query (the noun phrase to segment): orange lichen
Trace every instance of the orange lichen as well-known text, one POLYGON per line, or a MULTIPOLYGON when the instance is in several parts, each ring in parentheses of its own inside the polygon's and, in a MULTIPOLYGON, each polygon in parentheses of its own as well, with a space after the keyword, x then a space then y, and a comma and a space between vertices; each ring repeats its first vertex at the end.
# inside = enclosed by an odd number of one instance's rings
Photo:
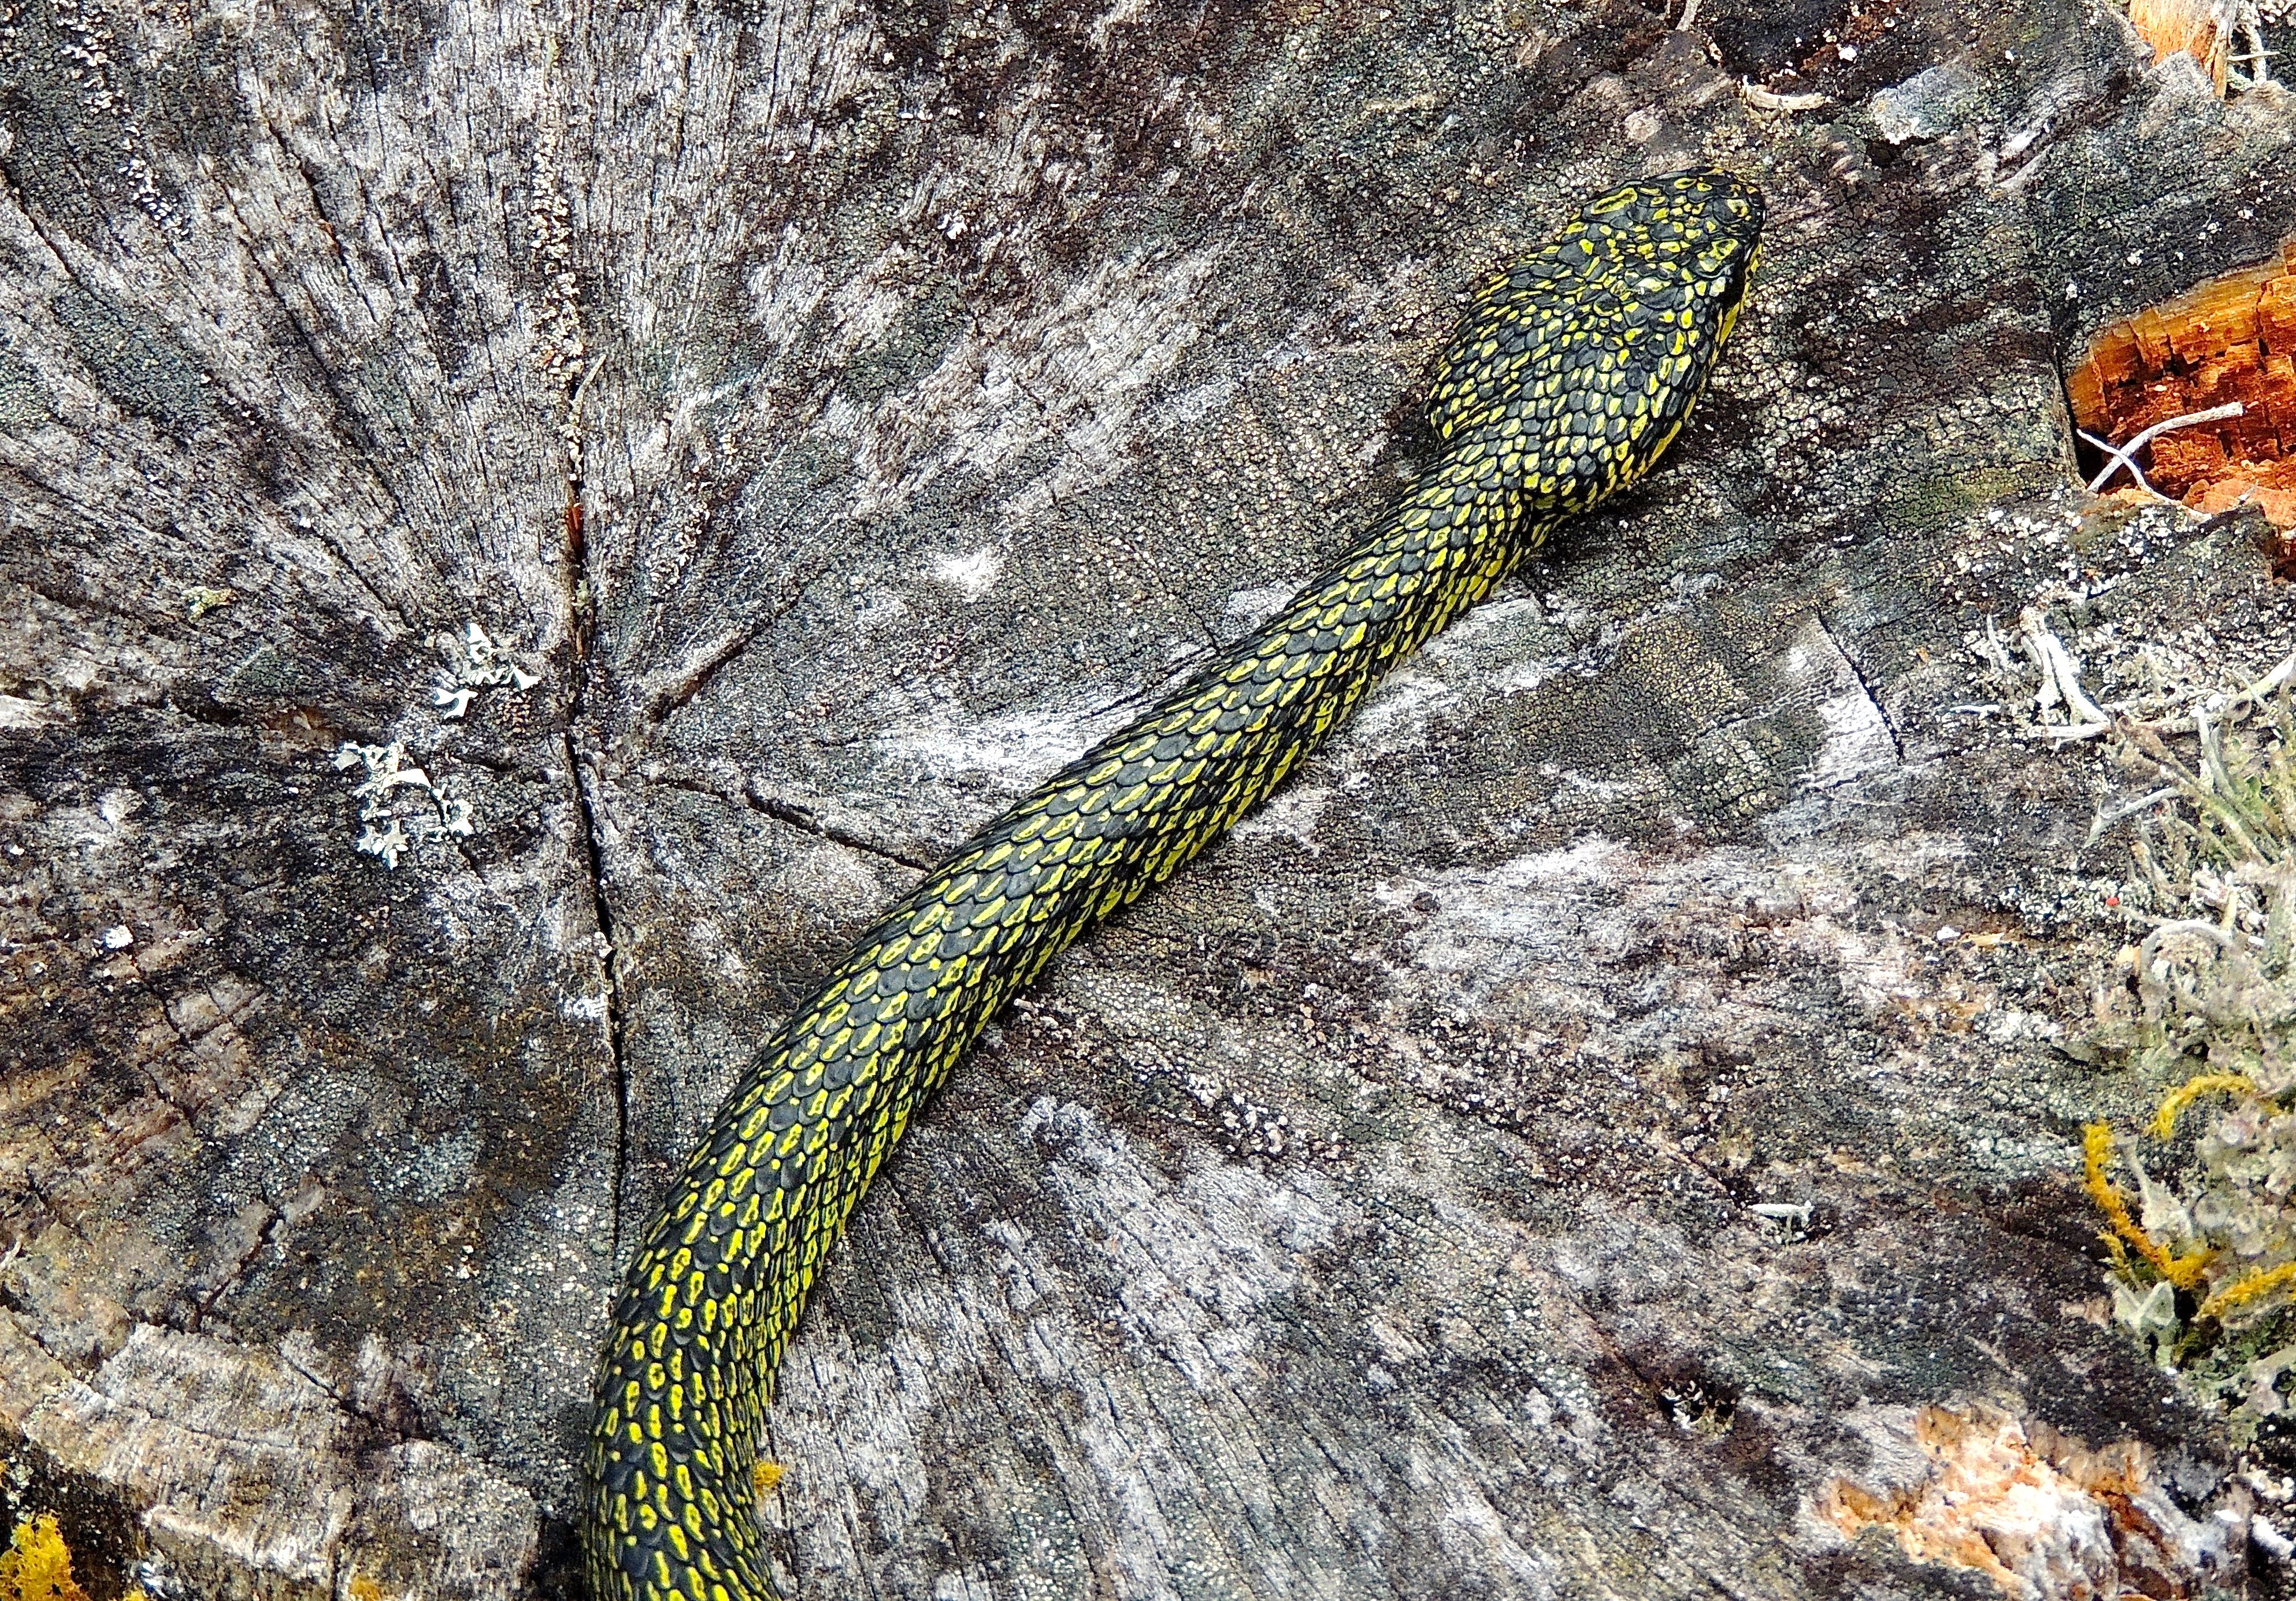
POLYGON ((20 1522, 13 1530, 9 1550, 0 1554, 0 1601, 90 1601, 86 1592, 73 1580, 70 1554, 53 1515, 42 1515, 20 1522))
POLYGON ((2124 1195, 2107 1172, 2112 1147, 2112 1132, 2108 1124, 2094 1121, 2084 1128, 2085 1185, 2092 1199, 2111 1222, 2113 1232, 2104 1236, 2109 1243, 2123 1242, 2134 1248, 2161 1277, 2181 1289, 2191 1289, 2199 1284, 2213 1253, 2204 1249, 2177 1257, 2161 1245, 2132 1217, 2124 1195))
POLYGON ((2104 439, 2126 441, 2156 423, 2239 401, 2245 408, 2240 416, 2166 432, 2152 440, 2146 476, 2158 490, 2211 513, 2249 500, 2279 530, 2296 529, 2296 240, 2290 241, 2275 257, 2258 266, 2222 276, 2099 332, 2067 381, 2077 426, 2104 439))

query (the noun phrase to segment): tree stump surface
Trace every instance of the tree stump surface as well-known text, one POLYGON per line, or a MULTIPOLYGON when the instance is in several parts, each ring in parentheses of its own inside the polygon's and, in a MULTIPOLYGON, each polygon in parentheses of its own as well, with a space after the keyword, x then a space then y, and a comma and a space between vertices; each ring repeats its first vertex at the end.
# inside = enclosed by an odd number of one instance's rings
POLYGON ((568 1595, 589 1372, 621 1257, 742 1060, 867 920, 942 852, 1341 553, 1428 455, 1423 374, 1470 282, 1625 177, 1708 161, 1757 176, 1770 204, 1764 272, 1711 391, 1663 468, 1406 666, 1260 817, 1056 965, 906 1137, 816 1293, 772 1411, 765 1522, 800 1597, 1903 1597, 1993 1594, 1982 1576, 1826 1511, 1919 1480, 1925 1407, 2102 1449, 2135 1441, 2165 1584, 2259 1585, 2226 1433, 2112 1325, 2078 1127, 2135 1091, 2067 1052, 2121 942, 2127 833, 2087 839, 2108 776, 2093 751, 2005 733, 1969 642, 2070 583, 2100 624, 2261 670, 2292 645, 2254 519, 2099 513, 2081 490, 2062 378, 2091 332, 2296 234, 2296 107, 2272 89, 2220 103, 2181 58, 2150 67, 2115 12, 2087 3, 1702 5, 1689 31, 1645 4, 816 4, 451 7, 28 0, 0 15, 0 494, 8 627, 0 637, 0 1419, 12 1512, 57 1511, 93 1596, 489 1598, 568 1595))

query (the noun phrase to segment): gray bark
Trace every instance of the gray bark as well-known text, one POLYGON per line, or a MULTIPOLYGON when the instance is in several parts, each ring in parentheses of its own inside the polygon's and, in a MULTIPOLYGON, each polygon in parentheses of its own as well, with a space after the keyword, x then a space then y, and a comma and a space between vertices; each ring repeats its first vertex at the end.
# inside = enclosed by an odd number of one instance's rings
POLYGON ((12 1512, 60 1511, 93 1591, 350 1597, 567 1594, 588 1370, 620 1255, 749 1048, 918 869, 1343 548, 1426 454, 1416 396, 1464 283, 1622 177, 1707 160, 1759 174, 1772 207, 1764 275, 1713 391, 1662 471, 1405 669, 1263 817, 1059 965, 908 1137, 815 1297, 771 1418, 775 1552, 806 1597, 1915 1596, 1988 1592, 1811 1511, 1836 1475, 1889 1480, 1915 1407, 1987 1400, 2091 1443, 2148 1447, 2215 1583, 2249 1585, 2225 1432, 2108 1326, 2076 1125, 2135 1092, 2061 1053, 2127 928, 2104 905, 2126 844, 2087 845, 2099 766, 1948 709, 1984 698, 1966 637, 2081 568, 2120 577, 2094 612, 2134 638, 2206 624, 2201 656, 2267 666, 2290 630, 2251 523, 2151 519, 2144 547, 2084 524, 2059 370, 2089 330, 2296 234, 2284 96, 2216 103, 2088 4, 1704 7, 1692 32, 1638 5, 1219 5, 296 6, 26 0, 0 12, 0 488, 8 626, 0 644, 1 1411, 12 1512), (424 778, 357 798, 344 743, 402 749, 424 778), (1956 91, 1877 119, 1874 95, 1944 63, 1956 91), (1741 79, 1825 102, 1765 110, 1741 79), (356 848, 398 826, 397 866, 356 848))

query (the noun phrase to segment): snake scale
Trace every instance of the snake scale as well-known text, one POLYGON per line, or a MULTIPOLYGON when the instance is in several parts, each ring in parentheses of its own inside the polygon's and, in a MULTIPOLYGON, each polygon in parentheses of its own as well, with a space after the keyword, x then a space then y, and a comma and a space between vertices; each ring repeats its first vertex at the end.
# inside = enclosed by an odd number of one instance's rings
POLYGON ((774 1375, 826 1254, 905 1128, 1008 998, 1081 933, 1177 870, 1272 792, 1389 670, 1544 546, 1556 523, 1640 478, 1677 435, 1728 336, 1759 253, 1762 200, 1743 179, 1702 169, 1630 183, 1589 202, 1546 246, 1482 281, 1436 367, 1427 413, 1439 444, 1435 460, 1352 551, 1145 715, 1067 766, 968 841, 874 923, 750 1063, 662 1203, 628 1269, 598 1375, 583 1535, 596 1601, 764 1601, 776 1595, 752 1507, 758 1445, 774 1375))

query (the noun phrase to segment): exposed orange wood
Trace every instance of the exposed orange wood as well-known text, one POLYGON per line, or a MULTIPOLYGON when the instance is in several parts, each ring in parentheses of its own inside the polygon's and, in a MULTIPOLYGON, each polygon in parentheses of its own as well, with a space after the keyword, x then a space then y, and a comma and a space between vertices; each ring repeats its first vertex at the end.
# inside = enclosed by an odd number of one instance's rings
POLYGON ((2243 415, 2160 435, 2151 445, 2146 475, 2155 488, 2205 512, 2228 509, 2247 496, 2279 530, 2296 528, 2296 239, 2262 264, 2218 277, 2102 330, 2068 377, 2068 390, 2078 426, 2101 438, 2124 441, 2161 420, 2241 401, 2243 415))

